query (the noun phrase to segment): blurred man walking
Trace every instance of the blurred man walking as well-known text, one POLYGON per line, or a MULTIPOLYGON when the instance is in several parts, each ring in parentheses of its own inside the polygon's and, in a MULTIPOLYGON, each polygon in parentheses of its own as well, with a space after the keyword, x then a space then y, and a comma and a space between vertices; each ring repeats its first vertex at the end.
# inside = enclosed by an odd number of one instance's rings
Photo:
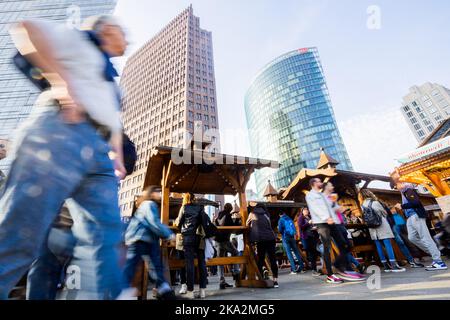
POLYGON ((118 180, 125 175, 122 151, 122 129, 119 115, 120 97, 114 78, 117 74, 109 58, 123 55, 127 45, 123 30, 111 16, 103 16, 90 19, 89 31, 83 32, 45 21, 25 21, 17 25, 12 32, 15 43, 20 52, 29 62, 40 70, 51 86, 38 98, 38 106, 42 111, 25 126, 16 141, 15 158, 1 194, 0 205, 0 299, 6 299, 10 290, 27 270, 36 257, 49 229, 65 199, 73 198, 82 209, 73 214, 76 241, 73 264, 79 267, 81 284, 77 299, 112 299, 118 296, 121 290, 121 275, 118 262, 117 246, 120 240, 121 227, 117 196, 118 180), (114 154, 113 162, 108 155, 111 150, 114 154))

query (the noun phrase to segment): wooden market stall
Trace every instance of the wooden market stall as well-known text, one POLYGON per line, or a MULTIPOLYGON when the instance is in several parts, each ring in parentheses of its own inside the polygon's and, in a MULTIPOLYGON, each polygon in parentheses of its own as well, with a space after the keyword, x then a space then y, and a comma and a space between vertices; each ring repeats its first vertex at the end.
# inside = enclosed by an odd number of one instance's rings
MULTIPOLYGON (((380 181, 386 183, 390 183, 391 177, 381 175, 362 173, 337 169, 338 162, 322 150, 319 162, 316 169, 302 169, 291 183, 282 194, 281 198, 285 200, 293 200, 299 202, 304 202, 306 194, 310 189, 309 182, 311 178, 316 177, 320 178, 325 182, 331 181, 335 187, 335 191, 339 197, 339 204, 344 208, 349 210, 358 216, 362 216, 361 205, 358 199, 358 194, 360 190, 366 188, 372 191, 380 200, 385 201, 389 198, 389 203, 395 202, 391 199, 397 199, 396 203, 401 202, 401 197, 400 192, 373 188, 369 188, 370 183, 374 181, 380 181)), ((353 247, 353 254, 374 254, 376 251, 375 245, 370 241, 366 244, 360 244, 353 247)), ((362 231, 367 231, 365 224, 354 224, 346 226, 350 229, 359 229, 362 231)), ((404 258, 396 244, 392 243, 396 254, 401 260, 404 258)))
MULTIPOLYGON (((244 233, 245 248, 243 257, 221 257, 208 260, 207 266, 238 264, 243 265, 240 276, 236 282, 236 286, 249 287, 269 287, 273 285, 270 281, 264 281, 258 270, 253 253, 250 249, 247 237, 244 232, 248 229, 245 225, 248 215, 245 188, 253 172, 258 169, 270 167, 277 168, 279 163, 273 161, 215 153, 215 154, 199 149, 184 149, 160 146, 153 149, 151 154, 143 188, 152 185, 158 185, 162 187, 161 218, 163 223, 170 225, 170 209, 169 198, 172 193, 181 193, 190 192, 195 194, 222 195, 238 195, 240 214, 242 221, 242 226, 232 227, 218 227, 219 230, 229 230, 244 233)), ((162 253, 164 265, 173 270, 184 266, 184 260, 170 259, 167 245, 162 244, 162 253)))
POLYGON ((339 195, 340 201, 340 205, 351 210, 359 215, 363 214, 358 199, 358 193, 360 189, 369 188, 369 184, 374 181, 379 181, 389 183, 391 177, 381 175, 362 173, 337 169, 338 162, 322 150, 318 165, 316 169, 302 169, 291 183, 285 190, 282 195, 282 199, 289 200, 294 200, 300 202, 304 202, 306 193, 310 190, 309 182, 311 178, 316 177, 320 178, 325 182, 331 181, 335 187, 335 192, 339 195))
POLYGON ((391 175, 393 179, 423 185, 433 195, 438 198, 446 196, 450 196, 450 118, 447 118, 421 143, 417 149, 398 158, 398 162, 402 163, 391 175))

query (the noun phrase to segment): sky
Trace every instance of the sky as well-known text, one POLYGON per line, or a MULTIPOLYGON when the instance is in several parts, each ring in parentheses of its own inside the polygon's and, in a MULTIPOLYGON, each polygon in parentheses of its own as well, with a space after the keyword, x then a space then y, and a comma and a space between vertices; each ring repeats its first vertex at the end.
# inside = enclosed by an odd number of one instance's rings
MULTIPOLYGON (((127 29, 131 43, 128 55, 134 52, 176 16, 192 3, 195 15, 200 17, 200 28, 212 31, 220 130, 246 130, 246 121, 244 109, 244 96, 253 78, 264 65, 280 55, 299 48, 314 46, 318 48, 338 125, 355 171, 378 174, 388 174, 396 164, 395 158, 416 148, 418 144, 399 110, 402 104, 402 97, 407 94, 411 86, 431 82, 450 87, 450 36, 449 1, 439 0, 261 0, 119 0, 116 13, 127 29)), ((251 155, 245 138, 234 143, 223 143, 222 152, 242 155, 251 155)), ((118 63, 124 65, 124 59, 118 63)))

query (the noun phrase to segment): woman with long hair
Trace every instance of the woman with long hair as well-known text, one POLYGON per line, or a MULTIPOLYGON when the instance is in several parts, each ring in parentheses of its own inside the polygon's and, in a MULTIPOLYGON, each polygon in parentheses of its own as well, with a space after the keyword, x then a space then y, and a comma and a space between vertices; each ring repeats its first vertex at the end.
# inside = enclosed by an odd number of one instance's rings
POLYGON ((321 272, 317 270, 317 259, 320 255, 317 249, 318 242, 319 240, 319 236, 312 223, 310 213, 308 208, 304 207, 299 210, 298 220, 297 222, 303 247, 307 254, 308 259, 312 272, 312 276, 318 276, 322 274, 321 272))
POLYGON ((388 214, 376 196, 368 189, 362 189, 359 194, 358 197, 362 207, 371 210, 376 214, 381 217, 381 225, 375 228, 369 228, 371 238, 375 243, 379 257, 384 267, 384 272, 404 272, 405 268, 400 267, 397 262, 394 253, 390 239, 394 239, 394 235, 386 218, 388 214), (386 258, 383 250, 383 246, 387 253, 389 261, 386 258))
POLYGON ((205 244, 201 229, 203 215, 206 215, 203 207, 195 203, 195 196, 191 193, 185 193, 183 196, 183 203, 177 219, 182 236, 182 245, 184 250, 185 260, 187 290, 186 297, 192 299, 194 298, 194 286, 195 270, 194 259, 197 255, 199 272, 200 298, 202 299, 206 297, 207 273, 204 248, 205 248, 205 244))
POLYGON ((127 246, 127 258, 124 270, 124 287, 129 289, 133 280, 138 263, 142 260, 147 262, 153 267, 156 279, 157 293, 157 297, 161 299, 173 299, 175 295, 164 275, 164 270, 161 258, 160 243, 160 238, 169 241, 175 237, 172 231, 165 225, 161 223, 160 212, 157 202, 161 200, 160 188, 156 186, 150 186, 144 190, 142 195, 135 202, 135 210, 125 234, 125 242, 127 246))

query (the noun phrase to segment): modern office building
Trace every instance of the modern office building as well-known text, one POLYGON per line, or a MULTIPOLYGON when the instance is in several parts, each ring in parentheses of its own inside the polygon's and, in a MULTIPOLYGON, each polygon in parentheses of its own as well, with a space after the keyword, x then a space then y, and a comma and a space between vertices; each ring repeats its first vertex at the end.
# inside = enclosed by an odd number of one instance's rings
POLYGON ((447 118, 450 117, 450 89, 438 84, 430 83, 426 83, 420 86, 414 86, 410 88, 409 94, 404 97, 401 111, 407 122, 417 141, 421 142, 442 122, 447 118))
POLYGON ((322 148, 331 156, 339 162, 341 169, 352 170, 352 166, 337 126, 317 48, 312 47, 296 50, 285 54, 277 58, 265 66, 256 76, 247 92, 245 99, 245 106, 252 156, 266 159, 277 160, 282 165, 278 170, 266 169, 259 170, 255 174, 257 192, 261 195, 269 179, 276 189, 288 186, 301 168, 316 168, 322 148))
MULTIPOLYGON (((152 148, 159 145, 186 148, 190 146, 190 139, 194 132, 194 127, 204 132, 218 128, 218 121, 212 41, 212 33, 200 28, 200 19, 193 14, 192 5, 182 12, 129 58, 122 74, 121 83, 124 92, 123 113, 124 129, 136 146, 138 153, 138 158, 134 173, 122 182, 119 196, 122 215, 130 215, 135 195, 141 192, 152 148)), ((210 151, 220 152, 219 134, 210 134, 211 144, 210 151)))
MULTIPOLYGON (((21 20, 33 18, 52 20, 70 23, 71 26, 75 26, 88 16, 103 14, 109 14, 113 12, 117 0, 2 0, 0 3, 0 139, 11 139, 14 131, 18 126, 20 122, 27 118, 39 93, 35 88, 16 68, 12 63, 11 59, 16 51, 9 34, 9 30, 12 24, 21 20)), ((6 159, 0 162, 0 170, 7 170, 9 163, 6 159)))

